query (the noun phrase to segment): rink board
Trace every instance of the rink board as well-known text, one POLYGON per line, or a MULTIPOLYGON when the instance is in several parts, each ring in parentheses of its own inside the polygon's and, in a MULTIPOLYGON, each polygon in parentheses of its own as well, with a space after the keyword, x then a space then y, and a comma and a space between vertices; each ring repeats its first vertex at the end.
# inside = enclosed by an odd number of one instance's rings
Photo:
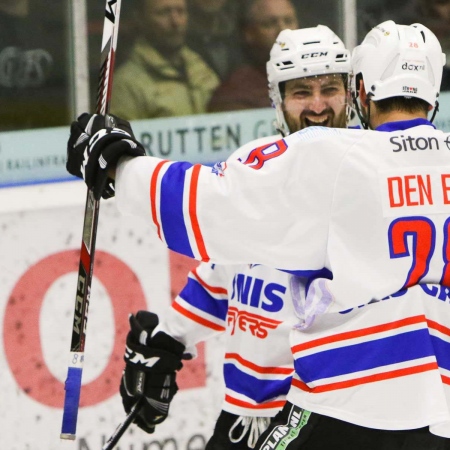
MULTIPOLYGON (((61 441, 59 437, 73 317, 85 195, 83 182, 67 182, 55 184, 0 190, 0 224, 2 231, 1 245, 0 320, 2 330, 0 341, 0 390, 2 394, 0 405, 1 447, 10 450, 98 450, 124 417, 118 390, 123 363, 124 345, 129 313, 144 308, 163 314, 174 296, 183 286, 189 269, 195 266, 196 262, 169 251, 154 236, 144 221, 120 216, 113 200, 101 201, 98 236, 88 322, 82 388, 76 441, 61 441)), ((199 358, 186 364, 179 378, 180 389, 171 407, 169 419, 151 436, 132 426, 120 442, 119 449, 148 450, 201 450, 207 437, 211 434, 215 419, 220 409, 223 392, 221 373, 222 338, 218 337, 199 347, 199 358)))

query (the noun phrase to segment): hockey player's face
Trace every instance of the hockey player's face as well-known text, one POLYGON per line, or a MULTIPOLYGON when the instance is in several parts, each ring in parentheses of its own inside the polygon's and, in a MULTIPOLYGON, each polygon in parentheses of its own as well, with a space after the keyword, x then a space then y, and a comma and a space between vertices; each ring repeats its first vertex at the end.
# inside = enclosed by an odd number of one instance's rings
POLYGON ((346 127, 346 91, 343 79, 341 75, 324 75, 290 80, 285 83, 285 93, 283 103, 283 108, 285 117, 291 133, 310 126, 317 126, 336 127, 341 128, 346 127))

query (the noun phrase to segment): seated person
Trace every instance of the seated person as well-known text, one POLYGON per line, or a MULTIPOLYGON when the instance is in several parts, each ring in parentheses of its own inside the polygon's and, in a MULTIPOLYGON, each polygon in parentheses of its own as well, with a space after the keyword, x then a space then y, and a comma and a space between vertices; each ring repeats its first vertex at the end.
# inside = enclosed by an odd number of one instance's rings
POLYGON ((240 61, 240 49, 236 44, 238 12, 238 5, 236 0, 188 0, 188 6, 189 16, 187 36, 187 43, 189 47, 200 55, 223 81, 240 61))
POLYGON ((242 19, 242 34, 245 62, 236 68, 227 79, 215 92, 208 106, 210 112, 248 109, 270 107, 270 102, 267 96, 267 84, 266 63, 269 58, 271 48, 279 33, 284 29, 298 29, 298 22, 295 9, 290 0, 279 0, 275 2, 271 0, 247 0, 243 2, 242 19))
POLYGON ((206 112, 206 106, 213 92, 219 83, 219 78, 197 53, 188 48, 186 44, 186 35, 188 19, 186 0, 135 0, 136 23, 137 37, 127 61, 119 67, 114 78, 114 86, 111 105, 111 112, 128 120, 197 114, 206 112))

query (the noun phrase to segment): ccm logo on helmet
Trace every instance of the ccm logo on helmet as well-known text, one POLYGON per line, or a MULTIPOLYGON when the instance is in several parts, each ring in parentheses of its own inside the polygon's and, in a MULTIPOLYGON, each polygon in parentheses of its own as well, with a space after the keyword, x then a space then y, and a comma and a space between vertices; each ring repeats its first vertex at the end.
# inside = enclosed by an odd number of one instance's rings
POLYGON ((404 70, 413 71, 423 71, 426 69, 424 64, 420 65, 416 64, 411 64, 406 62, 400 67, 404 70))
POLYGON ((311 53, 307 53, 302 55, 301 58, 302 59, 316 58, 319 57, 327 56, 328 52, 313 52, 311 53))

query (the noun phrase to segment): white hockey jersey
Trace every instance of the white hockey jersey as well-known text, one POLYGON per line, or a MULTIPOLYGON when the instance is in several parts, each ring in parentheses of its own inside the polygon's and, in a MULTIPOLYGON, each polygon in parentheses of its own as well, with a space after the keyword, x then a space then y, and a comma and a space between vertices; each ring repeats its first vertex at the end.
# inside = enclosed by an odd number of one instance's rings
MULTIPOLYGON (((184 343, 188 349, 218 333, 226 332, 223 376, 225 387, 225 396, 222 409, 236 415, 259 417, 272 417, 284 406, 291 383, 293 372, 293 358, 289 343, 289 334, 292 327, 296 322, 289 285, 290 275, 266 266, 249 264, 225 266, 201 262, 198 267, 189 273, 187 283, 175 300, 169 312, 162 317, 158 328, 184 343)), ((270 143, 280 138, 280 135, 260 138, 244 145, 231 157, 236 158, 256 147, 270 143)))
POLYGON ((293 372, 293 359, 289 341, 289 334, 296 321, 290 291, 290 274, 259 265, 218 265, 202 263, 189 274, 187 284, 175 299, 169 312, 162 317, 159 328, 186 345, 188 348, 220 332, 226 331, 223 377, 225 384, 225 396, 222 409, 238 416, 272 417, 284 406, 291 383, 293 372))
POLYGON ((142 216, 152 223, 160 237, 171 249, 201 260, 225 264, 240 263, 258 263, 293 271, 311 280, 305 298, 298 297, 296 309, 302 312, 304 319, 290 337, 295 360, 294 388, 288 398, 298 405, 367 427, 391 429, 406 429, 429 425, 432 432, 450 438, 450 307, 443 286, 450 286, 450 138, 424 119, 383 124, 378 131, 317 128, 307 128, 269 145, 256 148, 239 158, 230 160, 214 168, 144 157, 125 160, 119 165, 116 182, 117 205, 121 211, 142 216), (442 290, 444 294, 433 296, 426 291, 442 290))

